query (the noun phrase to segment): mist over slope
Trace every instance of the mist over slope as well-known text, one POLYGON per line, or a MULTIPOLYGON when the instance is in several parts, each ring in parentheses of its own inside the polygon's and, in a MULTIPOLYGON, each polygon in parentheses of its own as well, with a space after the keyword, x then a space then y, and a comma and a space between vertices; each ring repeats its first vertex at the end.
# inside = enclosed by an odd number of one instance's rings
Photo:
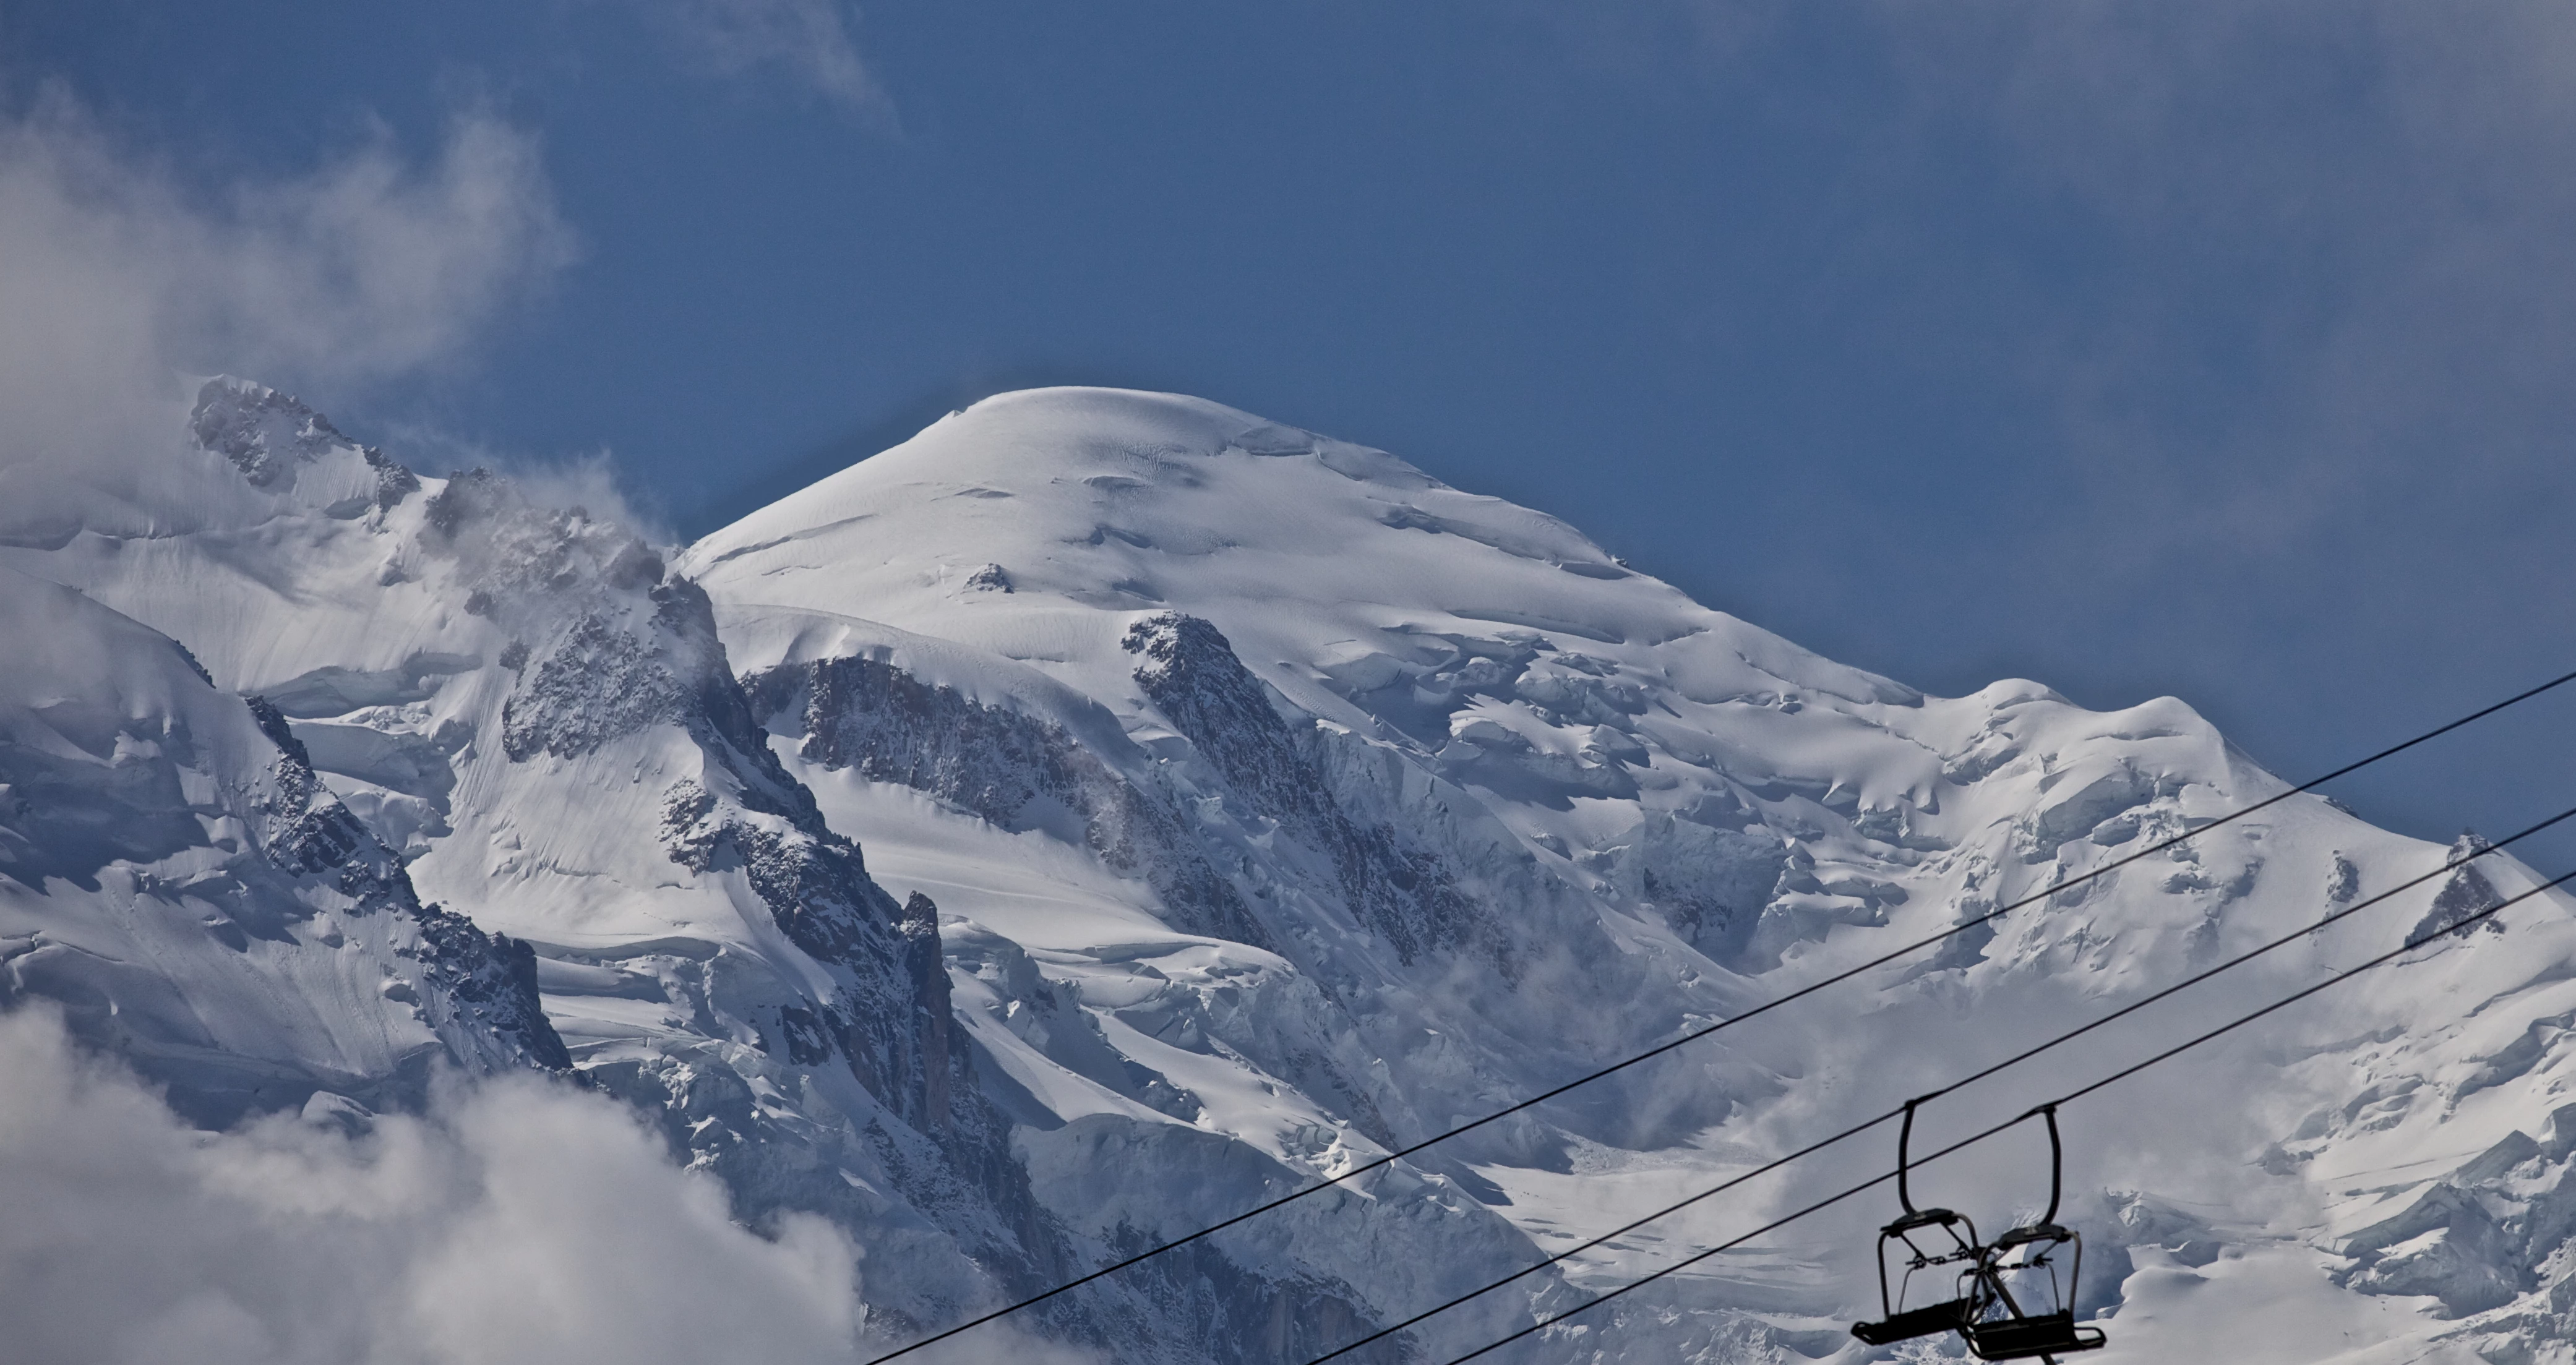
MULTIPOLYGON (((433 1110, 436 1070, 549 1072, 625 1105, 751 1229, 795 1238, 827 1224, 856 1249, 862 1342, 883 1348, 1377 1156, 2283 791, 2179 700, 2096 714, 2017 679, 1947 699, 1833 663, 1630 570, 1552 517, 1440 485, 1394 457, 1185 397, 1070 388, 999 396, 676 552, 480 470, 428 478, 257 384, 207 384, 165 485, 220 493, 9 532, 0 590, 24 662, 1 669, 0 993, 59 1005, 75 1038, 130 1060, 203 1125, 433 1110), (288 807, 336 831, 327 857, 253 822, 288 807)), ((2414 876, 2453 855, 2300 796, 1775 1014, 1055 1301, 1024 1326, 1119 1360, 1303 1361, 2414 876)), ((2252 1341, 2257 1359, 2547 1359, 2570 1334, 2576 1110, 2562 1118, 2576 931, 2555 893, 2067 1111, 2071 1219, 2091 1238, 2082 1312, 2107 1315, 2111 1362, 2252 1341)), ((1500 1354, 1535 1361, 1862 1360, 1843 1324, 1874 1307, 1868 1240, 1889 1210, 1861 1200, 1500 1354)), ((2497 853, 2067 1050, 1924 1110, 1927 1143, 1970 1130, 2535 884, 2497 853)), ((1848 1145, 1482 1298, 1355 1358, 1441 1360, 1885 1167, 1877 1139, 1848 1145)), ((2043 1151, 2007 1141, 1972 1150, 1922 1178, 1996 1225, 2046 1199, 2043 1151)))

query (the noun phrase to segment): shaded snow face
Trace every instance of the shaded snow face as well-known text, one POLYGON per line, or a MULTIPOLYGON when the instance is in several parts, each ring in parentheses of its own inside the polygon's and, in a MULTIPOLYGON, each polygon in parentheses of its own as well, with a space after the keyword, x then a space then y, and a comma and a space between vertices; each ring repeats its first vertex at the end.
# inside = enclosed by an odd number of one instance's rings
POLYGON ((569 1057, 540 1010, 532 953, 418 898, 398 859, 322 783, 282 715, 263 699, 221 694, 176 643, 65 588, 0 569, 0 635, 24 643, 0 669, 0 1002, 60 1001, 87 1042, 131 1054, 198 1120, 223 1124, 245 1112, 298 1105, 319 1088, 364 1095, 379 1104, 417 1100, 434 1067, 568 1069, 569 1057))

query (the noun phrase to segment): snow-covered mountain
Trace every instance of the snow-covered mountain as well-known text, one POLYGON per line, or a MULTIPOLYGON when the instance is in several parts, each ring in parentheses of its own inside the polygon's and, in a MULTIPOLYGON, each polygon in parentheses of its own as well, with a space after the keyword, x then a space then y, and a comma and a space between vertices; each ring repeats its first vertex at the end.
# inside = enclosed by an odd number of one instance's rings
MULTIPOLYGON (((481 471, 425 478, 258 385, 210 382, 169 465, 167 506, 104 501, 86 522, 17 528, 0 552, 0 716, 0 992, 62 1001, 85 1039, 134 1059, 211 1126, 253 1111, 417 1104, 426 1062, 563 1070, 651 1115, 676 1157, 722 1178, 743 1221, 818 1212, 861 1247, 871 1339, 888 1345, 1357 1164, 2283 790, 2180 701, 2096 714, 2019 680, 1946 700, 1820 658, 1624 567, 1560 521, 1441 485, 1391 456, 1170 395, 1056 389, 997 397, 678 552, 481 471)), ((2536 883, 2507 853, 2441 874, 2452 854, 2300 796, 1765 1018, 1054 1301, 1027 1326, 1122 1361, 1302 1361, 2412 877, 2425 885, 2045 1060, 1925 1109, 1926 1141, 1969 1130, 2536 883)), ((2576 920, 2555 893, 2068 1110, 2070 1211, 2090 1240, 2083 1309, 2108 1315, 2112 1362, 2219 1349, 2252 1359, 2562 1359, 2576 1328, 2576 1108, 2561 1113, 2576 1002, 2576 920)), ((1609 1361, 1867 1359, 1842 1324, 1876 1304, 1866 1253, 1885 1208, 1862 1200, 1535 1338, 1504 1359, 1609 1361)), ((1877 1134, 1524 1280, 1353 1358, 1441 1360, 1885 1166, 1877 1134)), ((1996 1142, 1926 1172, 1940 1199, 1997 1221, 2046 1198, 2038 1153, 1996 1142)))
POLYGON ((318 779, 307 752, 272 704, 218 692, 195 660, 173 642, 69 589, 0 569, 0 637, 12 641, 0 677, 0 1003, 34 995, 62 1003, 85 1039, 127 1056, 191 1117, 216 1126, 330 1091, 376 1104, 417 1102, 434 1058, 480 1072, 522 1065, 567 1070, 572 1062, 540 1008, 535 957, 528 947, 418 899, 399 861, 318 779))

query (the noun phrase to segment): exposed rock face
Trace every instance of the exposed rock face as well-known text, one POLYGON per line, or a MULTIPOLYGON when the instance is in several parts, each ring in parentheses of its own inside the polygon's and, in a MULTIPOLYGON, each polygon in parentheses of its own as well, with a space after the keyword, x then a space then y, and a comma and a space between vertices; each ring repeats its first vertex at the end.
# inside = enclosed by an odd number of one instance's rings
POLYGON ((764 725, 793 720, 804 760, 828 769, 848 769, 871 781, 895 783, 923 791, 1004 828, 1023 829, 1068 819, 1087 845, 1117 872, 1146 880, 1183 924, 1220 937, 1267 946, 1267 934, 1231 883, 1215 871, 1168 802, 1150 797, 1110 764, 1081 746, 1059 724, 973 701, 953 689, 928 684, 881 660, 852 656, 762 670, 744 679, 751 706, 764 725))
POLYGON ((269 864, 288 875, 322 882, 344 899, 353 918, 389 912, 409 918, 417 927, 414 1004, 456 1061, 479 1073, 520 1065, 568 1073, 572 1059, 542 1009, 533 949, 504 935, 488 935, 464 917, 421 903, 399 860, 324 786, 282 715, 264 698, 254 695, 244 699, 258 727, 280 750, 267 793, 255 800, 254 838, 269 864))
POLYGON ((945 1134, 950 1128, 952 1050, 957 1044, 957 1029, 950 1009, 951 993, 937 926, 937 907, 925 894, 915 891, 906 902, 900 927, 906 941, 906 964, 913 1005, 911 1022, 923 1085, 919 1110, 919 1124, 934 1134, 945 1134))
POLYGON ((2497 906, 2504 900, 2480 867, 2465 860, 2489 846, 2473 832, 2464 832, 2450 850, 2450 859, 2461 863, 2439 890, 2428 913, 2406 936, 2412 939, 2446 931, 2463 938, 2479 929, 2499 934, 2504 927, 2491 917, 2471 923, 2474 917, 2497 906))
POLYGON ((812 821, 808 829, 776 813, 726 803, 694 781, 682 780, 666 795, 663 837, 673 862, 698 874, 738 868, 790 941, 819 964, 842 969, 834 999, 798 1008, 800 1017, 826 1021, 826 1035, 863 1085, 917 1125, 936 1107, 944 1116, 949 1058, 944 1036, 933 1046, 915 1017, 926 1008, 918 957, 938 951, 935 917, 926 925, 908 920, 866 874, 855 846, 812 821))
POLYGON ((527 944, 504 935, 487 935, 466 918, 429 905, 418 912, 425 945, 424 972, 431 999, 443 1001, 441 1032, 453 1052, 464 1055, 473 1044, 489 1039, 486 1050, 508 1060, 519 1060, 559 1072, 573 1068, 568 1052, 543 1013, 534 950, 527 944))
POLYGON ((1121 643, 1141 659, 1134 676, 1148 696, 1257 812, 1330 857, 1344 903, 1356 919, 1384 937, 1406 964, 1427 953, 1472 944, 1482 947, 1508 972, 1498 936, 1486 931, 1478 912, 1434 854, 1408 845, 1393 828, 1354 820, 1331 796, 1329 785, 1313 754, 1313 731, 1293 731, 1214 625, 1179 613, 1138 621, 1121 643))
MULTIPOLYGON (((1275 941, 1235 883, 1210 863, 1181 794, 1131 745, 1098 754, 1061 725, 927 682, 884 660, 853 655, 754 671, 743 687, 757 723, 795 736, 802 762, 920 791, 1001 827, 1046 832, 1078 842, 1110 869, 1148 884, 1177 925, 1255 946, 1275 941)), ((1078 1296, 1058 1314, 1059 1328, 1085 1340, 1120 1341, 1138 1358, 1161 1358, 1181 1339, 1213 1358, 1259 1361, 1308 1359, 1369 1330, 1365 1298, 1319 1267, 1282 1270, 1275 1250, 1240 1251, 1223 1239, 1138 1268, 1089 1301, 1078 1296)), ((1053 1060, 1148 1109, 1189 1122, 1202 1113, 1196 1096, 1112 1047, 1075 992, 1052 987, 1007 943, 947 944, 949 963, 981 964, 1014 1014, 1012 1025, 1053 1060)), ((1331 1095, 1358 1115, 1353 1127, 1382 1139, 1390 1130, 1366 1083, 1351 1078, 1305 1023, 1291 1030, 1264 1029, 1265 1004, 1224 1022, 1209 1017, 1196 994, 1175 990, 1168 999, 1135 1001, 1117 1013, 1121 1023, 1188 1050, 1214 1055, 1249 1054, 1310 1090, 1331 1095)), ((1089 1250, 1069 1264, 1109 1261, 1188 1227, 1190 1214, 1170 1208, 1154 1232, 1121 1219, 1093 1228, 1072 1208, 1050 1213, 1033 1202, 1030 1215, 1043 1225, 1065 1218, 1089 1250)), ((937 907, 917 892, 903 909, 926 999, 946 996, 947 970, 931 970, 937 907)), ((1236 1149, 1222 1180, 1276 1193, 1302 1183, 1297 1173, 1236 1149)), ((799 1014, 792 1046, 812 1052, 841 1015, 829 1009, 799 1014)), ((1133 1181, 1148 1187, 1163 1179, 1166 1156, 1098 1156, 1074 1163, 1138 1164, 1133 1181)), ((1065 1154, 1052 1150, 1036 1159, 1062 1189, 1101 1185, 1106 1174, 1064 1172, 1065 1154)), ((1079 1202, 1110 1207, 1153 1199, 1114 1187, 1079 1202)), ((1087 1151, 1141 1140, 1094 1129, 1087 1151)), ((1406 1345, 1391 1342, 1356 1359, 1404 1360, 1406 1345)), ((1342 875, 1326 862, 1315 890, 1337 895, 1342 875)), ((925 1126, 938 1123, 940 1096, 926 1093, 925 1126)), ((1288 727, 1271 714, 1268 740, 1282 740, 1288 727)), ((974 1073, 952 1070, 961 1097, 974 1073)), ((1311 812, 1331 810, 1328 797, 1308 800, 1311 812)), ((1145 1150, 1164 1153, 1165 1139, 1146 1138, 1145 1150)))
POLYGON ((294 480, 299 468, 353 450, 374 475, 374 505, 388 509, 421 487, 418 476, 372 447, 359 447, 333 427, 329 420, 289 395, 238 380, 219 377, 202 386, 189 428, 200 447, 225 457, 256 487, 266 488, 294 480))

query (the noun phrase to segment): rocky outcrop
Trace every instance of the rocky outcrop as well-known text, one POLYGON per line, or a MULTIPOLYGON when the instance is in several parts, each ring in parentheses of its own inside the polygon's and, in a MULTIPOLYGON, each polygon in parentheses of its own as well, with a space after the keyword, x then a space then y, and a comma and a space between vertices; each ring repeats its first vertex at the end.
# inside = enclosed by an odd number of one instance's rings
POLYGON ((908 924, 892 899, 867 876, 855 845, 814 822, 810 827, 721 798, 695 781, 683 780, 665 795, 662 840, 673 862, 696 873, 738 867, 786 937, 817 962, 838 970, 835 998, 803 1008, 803 1017, 817 1021, 859 1082, 908 1121, 924 1126, 952 1084, 955 1059, 943 1035, 931 1041, 917 1022, 928 986, 918 967, 922 952, 937 952, 936 924, 908 924))
POLYGON ((787 721, 799 735, 799 753, 807 762, 917 789, 1006 829, 1025 829, 1064 819, 1109 868, 1150 884, 1179 928, 1268 947, 1270 937, 1231 882, 1213 868, 1169 803, 1151 796, 1052 722, 970 699, 953 688, 926 683, 886 661, 846 656, 766 669, 743 679, 753 713, 763 725, 787 721))
POLYGON ((2458 865, 2436 895, 2427 915, 2406 934, 2409 941, 2447 932, 2457 937, 2465 937, 2480 927, 2491 933, 2501 933, 2504 926, 2494 918, 2475 919, 2504 900, 2481 868, 2468 860, 2490 846, 2472 831, 2464 831, 2449 851, 2448 860, 2458 865))
POLYGON ((918 890, 907 899, 899 926, 905 941, 905 961, 913 1005, 910 1021, 924 1081, 919 1118, 928 1131, 944 1134, 950 1127, 952 1055, 959 1041, 950 1005, 950 986, 938 928, 937 906, 918 890))
POLYGON ((362 446, 337 430, 326 418, 290 395, 238 379, 216 378, 202 386, 191 415, 190 434, 202 448, 227 458, 254 487, 268 488, 293 480, 299 467, 347 451, 362 460, 373 476, 373 504, 379 509, 393 507, 421 487, 418 476, 373 447, 362 446))
POLYGON ((383 1109, 421 1102, 430 1073, 442 1065, 477 1074, 522 1069, 568 1072, 570 1055, 542 1009, 530 949, 420 900, 402 862, 326 787, 279 710, 262 698, 225 695, 167 639, 63 589, 0 572, 0 618, 14 639, 45 639, 64 662, 0 695, 0 876, 15 884, 0 925, 0 1004, 52 1000, 85 1043, 126 1056, 194 1120, 219 1127, 255 1112, 296 1108, 325 1090, 383 1109))
POLYGON ((244 699, 258 727, 280 750, 265 788, 250 797, 259 852, 271 866, 291 877, 321 882, 345 899, 351 916, 394 915, 408 919, 417 932, 411 1002, 444 1043, 452 1059, 473 1073, 527 1066, 568 1074, 573 1066, 566 1047, 542 1010, 533 949, 504 935, 488 935, 468 919, 421 902, 400 861, 324 786, 284 718, 266 699, 255 695, 244 699))
POLYGON ((1122 643, 1141 659, 1134 675, 1146 694, 1247 805, 1330 859, 1342 901, 1357 922, 1375 932, 1408 964, 1428 954, 1474 947, 1502 962, 1504 944, 1434 854, 1415 846, 1392 826, 1356 820, 1337 803, 1313 753, 1314 735, 1291 727, 1213 624, 1186 615, 1166 614, 1137 622, 1122 643))

